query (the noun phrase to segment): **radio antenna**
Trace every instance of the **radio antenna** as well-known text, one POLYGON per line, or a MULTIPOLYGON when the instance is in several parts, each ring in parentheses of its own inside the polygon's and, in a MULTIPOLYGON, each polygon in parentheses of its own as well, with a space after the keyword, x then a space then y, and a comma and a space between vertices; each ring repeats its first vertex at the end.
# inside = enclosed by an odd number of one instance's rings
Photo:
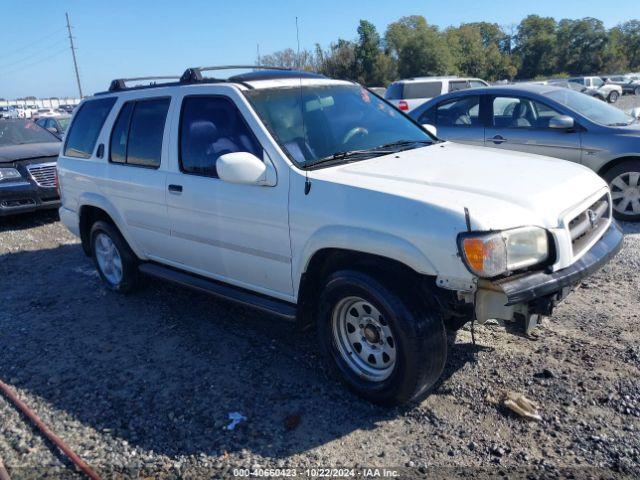
MULTIPOLYGON (((299 31, 298 18, 296 15, 295 20, 296 29, 297 49, 297 67, 299 72, 299 97, 301 116, 303 136, 303 142, 306 143, 306 137, 307 139, 304 117, 303 101, 302 80, 302 76, 301 72, 302 70, 300 50, 300 44, 299 31)), ((305 195, 309 194, 311 187, 311 183, 308 176, 308 170, 305 166, 305 182, 304 191, 305 195)))

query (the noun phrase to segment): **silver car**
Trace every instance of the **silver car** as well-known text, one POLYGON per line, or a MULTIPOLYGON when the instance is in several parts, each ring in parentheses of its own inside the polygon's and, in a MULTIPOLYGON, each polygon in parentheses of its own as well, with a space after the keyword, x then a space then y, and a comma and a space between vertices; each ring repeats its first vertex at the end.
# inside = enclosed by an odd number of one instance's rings
POLYGON ((470 89, 439 96, 410 112, 410 116, 443 139, 462 143, 527 152, 560 158, 583 164, 598 173, 608 182, 611 189, 615 217, 621 220, 640 221, 640 123, 637 111, 632 115, 584 94, 559 86, 523 84, 516 85, 470 89))

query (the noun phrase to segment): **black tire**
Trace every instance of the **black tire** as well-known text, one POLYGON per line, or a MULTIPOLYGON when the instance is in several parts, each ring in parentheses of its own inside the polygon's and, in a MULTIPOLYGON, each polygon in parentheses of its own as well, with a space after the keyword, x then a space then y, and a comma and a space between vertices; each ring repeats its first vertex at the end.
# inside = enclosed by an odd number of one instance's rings
POLYGON ((97 221, 92 226, 90 236, 91 255, 94 262, 95 267, 106 286, 110 289, 119 293, 128 293, 133 291, 139 285, 138 259, 118 230, 113 224, 105 221, 97 221), (96 239, 99 234, 107 235, 111 240, 118 251, 122 265, 122 276, 120 281, 116 282, 110 281, 102 270, 97 258, 96 251, 96 239))
POLYGON ((614 104, 612 103, 616 103, 619 97, 619 93, 617 91, 613 91, 608 95, 607 100, 608 102, 614 104))
POLYGON ((428 307, 426 302, 416 291, 414 295, 400 295, 369 275, 351 270, 342 270, 334 273, 327 278, 320 296, 317 317, 318 334, 321 347, 332 372, 353 392, 366 400, 385 406, 394 406, 417 400, 437 381, 443 370, 447 355, 447 342, 446 333, 441 316, 436 310, 428 307), (376 308, 384 317, 393 334, 396 351, 396 358, 393 369, 388 378, 378 381, 369 380, 354 370, 345 360, 339 350, 332 325, 332 317, 334 310, 341 300, 354 296, 364 299, 376 308))
MULTIPOLYGON (((610 169, 604 174, 604 178, 609 185, 612 195, 612 201, 615 208, 616 202, 615 193, 620 191, 620 188, 612 184, 612 181, 617 177, 629 173, 640 173, 640 159, 633 159, 622 162, 610 169)), ((634 222, 640 221, 640 214, 634 214, 630 212, 626 214, 619 211, 614 208, 613 213, 615 218, 619 220, 634 222)))
POLYGON ((636 87, 635 86, 634 93, 636 96, 640 96, 640 86, 636 87))

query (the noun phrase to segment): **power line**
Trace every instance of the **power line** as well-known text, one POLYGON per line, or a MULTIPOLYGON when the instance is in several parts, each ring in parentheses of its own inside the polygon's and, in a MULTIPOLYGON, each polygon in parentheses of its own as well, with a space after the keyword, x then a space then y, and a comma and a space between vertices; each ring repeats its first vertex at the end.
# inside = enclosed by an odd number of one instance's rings
POLYGON ((3 69, 19 64, 27 60, 29 60, 40 55, 44 52, 48 51, 66 41, 67 39, 63 38, 37 51, 19 59, 3 65, 0 67, 3 69))
POLYGON ((30 43, 16 49, 3 53, 0 58, 4 58, 9 57, 15 54, 23 51, 41 42, 58 34, 66 28, 61 28, 36 40, 30 43))
POLYGON ((23 65, 15 69, 7 71, 3 71, 3 76, 24 70, 28 69, 41 64, 68 51, 67 47, 64 48, 48 56, 38 60, 35 62, 25 65, 23 65))

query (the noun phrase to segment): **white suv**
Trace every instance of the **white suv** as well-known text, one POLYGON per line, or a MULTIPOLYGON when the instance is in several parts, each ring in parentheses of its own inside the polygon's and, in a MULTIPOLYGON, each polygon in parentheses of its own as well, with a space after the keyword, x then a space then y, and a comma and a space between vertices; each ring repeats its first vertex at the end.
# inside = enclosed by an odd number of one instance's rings
POLYGON ((385 98, 399 109, 403 111, 408 112, 416 108, 432 98, 436 97, 440 95, 464 89, 488 86, 488 83, 483 80, 476 78, 462 78, 455 76, 449 76, 445 77, 420 77, 396 81, 389 85, 385 93, 385 98))
POLYGON ((84 100, 74 115, 58 164, 62 203, 60 218, 81 240, 85 253, 93 258, 103 282, 114 291, 130 292, 146 274, 196 288, 296 321, 300 327, 317 326, 319 344, 332 368, 353 391, 379 404, 397 404, 419 398, 440 377, 447 355, 446 329, 455 329, 472 319, 481 323, 491 318, 520 321, 528 330, 582 279, 607 262, 620 249, 622 234, 611 216, 610 192, 602 179, 586 167, 540 156, 440 142, 402 113, 357 84, 306 73, 260 69, 221 80, 202 76, 208 69, 189 69, 178 82, 126 88, 124 81, 114 81, 111 90, 84 100))

